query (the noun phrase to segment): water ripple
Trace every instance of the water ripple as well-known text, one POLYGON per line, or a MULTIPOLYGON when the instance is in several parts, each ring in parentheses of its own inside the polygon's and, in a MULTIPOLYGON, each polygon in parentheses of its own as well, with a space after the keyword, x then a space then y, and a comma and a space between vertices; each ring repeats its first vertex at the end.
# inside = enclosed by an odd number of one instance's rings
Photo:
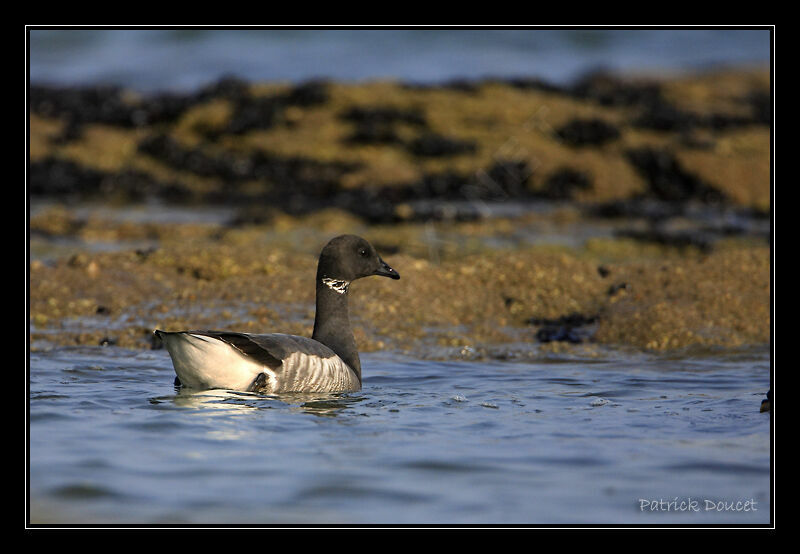
MULTIPOLYGON (((265 395, 227 391, 193 391, 172 388, 170 359, 162 351, 139 356, 121 348, 58 349, 31 355, 29 388, 30 482, 32 506, 62 507, 70 522, 118 521, 126 523, 169 521, 225 523, 282 521, 459 523, 514 522, 637 522, 636 499, 657 492, 674 495, 690 493, 718 499, 754 495, 768 503, 770 496, 770 415, 759 413, 761 396, 769 388, 768 353, 686 360, 639 356, 601 363, 570 360, 524 362, 431 362, 387 354, 363 354, 366 379, 361 392, 341 395, 265 395)), ((769 521, 768 509, 751 515, 748 524, 769 521)), ((53 518, 32 508, 32 519, 53 518)), ((679 519, 695 525, 703 518, 679 519)), ((718 524, 726 515, 714 514, 718 524)))

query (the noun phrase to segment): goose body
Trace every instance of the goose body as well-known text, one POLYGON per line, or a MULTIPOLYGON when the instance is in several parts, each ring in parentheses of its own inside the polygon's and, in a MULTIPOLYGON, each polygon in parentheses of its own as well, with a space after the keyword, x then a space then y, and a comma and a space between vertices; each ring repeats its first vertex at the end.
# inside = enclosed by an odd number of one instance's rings
POLYGON ((211 331, 188 331, 168 333, 157 331, 170 354, 179 382, 187 387, 203 389, 222 388, 226 389, 277 393, 298 391, 307 392, 344 392, 361 390, 360 376, 329 348, 323 344, 310 338, 279 333, 258 335, 251 334, 211 331))
POLYGON ((168 332, 156 329, 155 334, 161 339, 170 355, 177 376, 176 383, 190 388, 205 389, 219 388, 235 390, 277 393, 290 392, 347 392, 360 390, 362 382, 360 361, 349 321, 348 304, 349 285, 353 280, 371 275, 378 275, 399 279, 398 273, 384 262, 367 241, 354 235, 342 235, 331 240, 322 251, 318 265, 316 289, 316 315, 312 338, 279 333, 254 334, 225 331, 188 331, 168 332))

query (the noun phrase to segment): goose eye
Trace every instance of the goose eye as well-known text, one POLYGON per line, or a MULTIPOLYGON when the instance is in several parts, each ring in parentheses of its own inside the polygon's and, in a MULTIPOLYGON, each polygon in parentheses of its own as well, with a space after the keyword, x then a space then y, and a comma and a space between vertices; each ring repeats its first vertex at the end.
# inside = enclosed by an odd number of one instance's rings
POLYGON ((368 255, 369 254, 367 249, 363 248, 361 250, 360 248, 359 254, 363 257, 367 257, 368 255))

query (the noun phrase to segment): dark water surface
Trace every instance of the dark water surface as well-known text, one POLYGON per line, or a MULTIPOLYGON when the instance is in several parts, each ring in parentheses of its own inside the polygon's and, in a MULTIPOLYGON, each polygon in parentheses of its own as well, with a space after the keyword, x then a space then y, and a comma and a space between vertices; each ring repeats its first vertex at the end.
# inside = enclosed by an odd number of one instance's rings
POLYGON ((555 524, 770 523, 770 413, 759 413, 759 404, 769 386, 770 358, 766 347, 702 357, 671 357, 614 353, 591 359, 545 356, 534 362, 420 360, 387 353, 362 354, 366 380, 362 392, 341 395, 273 397, 224 391, 189 392, 172 387, 173 371, 166 351, 134 351, 111 347, 77 347, 30 353, 30 519, 32 523, 253 524, 555 524))

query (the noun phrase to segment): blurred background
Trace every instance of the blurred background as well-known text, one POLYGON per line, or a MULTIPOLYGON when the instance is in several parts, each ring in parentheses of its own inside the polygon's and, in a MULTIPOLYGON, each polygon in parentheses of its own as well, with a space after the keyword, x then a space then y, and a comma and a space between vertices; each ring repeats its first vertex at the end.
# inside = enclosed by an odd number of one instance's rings
POLYGON ((230 74, 251 81, 302 81, 316 77, 337 80, 391 79, 425 83, 438 83, 453 79, 473 79, 489 77, 536 77, 563 84, 591 70, 624 71, 685 71, 746 64, 766 64, 770 58, 770 30, 610 30, 589 28, 570 30, 218 30, 33 30, 30 34, 30 82, 73 85, 113 84, 141 91, 190 91, 230 74))
MULTIPOLYGON (((32 258, 39 266, 93 268, 102 262, 97 253, 139 251, 137 271, 145 276, 150 253, 159 251, 178 274, 222 284, 230 274, 253 272, 245 246, 314 255, 332 234, 350 232, 368 236, 386 256, 406 255, 436 265, 465 257, 540 247, 569 248, 603 262, 713 253, 722 246, 769 245, 771 200, 771 31, 767 29, 712 29, 348 30, 340 29, 186 30, 31 29, 29 33, 29 197, 32 258), (192 248, 233 248, 229 266, 219 266, 220 256, 184 259, 192 248)), ((530 307, 507 300, 516 324, 556 320, 569 315, 558 301, 530 307)), ((76 310, 52 308, 61 292, 33 302, 42 323, 76 310)), ((574 300, 570 328, 594 319, 596 299, 574 300)), ((604 340, 651 344, 653 340, 624 333, 604 340)), ((111 290, 106 292, 121 309, 138 301, 111 290)), ((706 341, 705 334, 674 339, 680 345, 706 341)), ((120 343, 141 344, 141 338, 128 328, 120 343)), ((561 334, 558 339, 581 342, 590 335, 561 334)), ((76 285, 75 298, 98 294, 76 285)), ((203 314, 216 327, 216 315, 203 314)))

